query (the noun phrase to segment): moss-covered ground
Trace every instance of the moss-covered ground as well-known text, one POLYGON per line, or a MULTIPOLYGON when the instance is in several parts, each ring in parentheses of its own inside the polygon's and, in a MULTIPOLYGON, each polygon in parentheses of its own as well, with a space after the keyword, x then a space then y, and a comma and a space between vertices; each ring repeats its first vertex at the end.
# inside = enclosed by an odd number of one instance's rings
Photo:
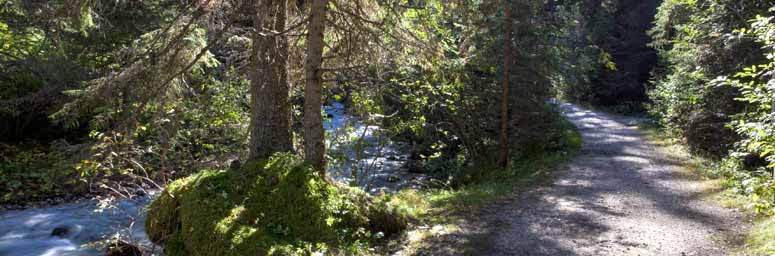
POLYGON ((411 217, 408 211, 389 197, 373 198, 356 189, 342 188, 327 182, 296 156, 283 154, 264 161, 254 161, 237 170, 214 171, 208 170, 170 184, 167 189, 150 207, 146 228, 151 240, 165 246, 165 255, 303 255, 315 252, 346 254, 363 254, 364 244, 402 230, 411 217))

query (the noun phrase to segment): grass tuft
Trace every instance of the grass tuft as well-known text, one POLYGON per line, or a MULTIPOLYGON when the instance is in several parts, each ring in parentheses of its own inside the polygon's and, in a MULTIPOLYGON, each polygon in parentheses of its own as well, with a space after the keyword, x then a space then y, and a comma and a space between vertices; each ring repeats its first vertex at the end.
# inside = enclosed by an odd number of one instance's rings
POLYGON ((762 219, 757 222, 747 237, 746 242, 747 243, 746 250, 746 255, 775 255, 775 218, 771 217, 770 218, 762 219))

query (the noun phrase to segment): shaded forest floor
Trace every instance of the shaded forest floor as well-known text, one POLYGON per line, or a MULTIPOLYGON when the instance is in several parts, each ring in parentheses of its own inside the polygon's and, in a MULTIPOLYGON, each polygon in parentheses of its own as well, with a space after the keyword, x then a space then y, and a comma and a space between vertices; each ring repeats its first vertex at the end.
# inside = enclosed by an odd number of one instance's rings
POLYGON ((430 231, 407 249, 398 253, 404 255, 678 255, 728 255, 745 242, 745 233, 749 226, 744 220, 745 214, 737 210, 726 208, 713 201, 720 190, 718 183, 687 172, 685 160, 670 155, 659 146, 646 139, 643 133, 636 126, 638 119, 617 117, 591 111, 569 104, 563 104, 561 108, 566 118, 577 127, 583 138, 581 150, 567 165, 557 170, 551 184, 527 189, 522 192, 500 198, 493 203, 477 209, 459 212, 452 224, 427 227, 430 231))

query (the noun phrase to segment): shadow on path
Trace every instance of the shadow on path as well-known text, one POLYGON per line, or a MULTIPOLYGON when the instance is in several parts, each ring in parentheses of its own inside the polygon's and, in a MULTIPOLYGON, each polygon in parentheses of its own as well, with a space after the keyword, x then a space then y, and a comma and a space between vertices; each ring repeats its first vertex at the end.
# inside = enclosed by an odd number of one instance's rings
POLYGON ((587 110, 571 104, 561 104, 565 117, 577 127, 584 140, 580 153, 566 166, 557 172, 557 177, 552 185, 534 189, 511 198, 505 199, 475 214, 476 220, 463 224, 465 232, 448 233, 437 239, 466 241, 469 254, 482 255, 728 255, 723 243, 712 241, 728 230, 735 230, 740 218, 739 213, 702 200, 712 189, 683 175, 676 175, 682 164, 665 156, 635 128, 627 125, 632 119, 611 116, 587 110))

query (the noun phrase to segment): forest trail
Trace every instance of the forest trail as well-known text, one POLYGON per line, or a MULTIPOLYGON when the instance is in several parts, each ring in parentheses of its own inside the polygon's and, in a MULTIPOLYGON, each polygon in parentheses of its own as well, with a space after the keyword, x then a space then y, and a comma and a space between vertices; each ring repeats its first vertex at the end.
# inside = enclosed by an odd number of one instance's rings
POLYGON ((560 106, 565 117, 574 124, 582 135, 583 143, 579 154, 565 167, 558 172, 558 177, 551 186, 535 189, 487 209, 492 228, 489 236, 492 240, 491 247, 485 251, 489 255, 728 255, 727 237, 741 237, 727 233, 732 230, 741 231, 739 213, 702 198, 710 193, 709 186, 680 174, 682 164, 664 154, 653 144, 646 139, 636 127, 628 125, 633 120, 590 111, 574 105, 564 103, 560 106))
POLYGON ((560 107, 566 118, 577 127, 583 138, 582 150, 568 164, 556 172, 557 177, 551 185, 536 188, 500 201, 461 220, 459 232, 453 232, 433 238, 430 246, 420 250, 422 255, 456 254, 497 255, 730 255, 730 244, 738 244, 743 236, 736 232, 744 232, 745 228, 740 213, 712 202, 706 197, 712 194, 712 186, 687 176, 682 170, 681 162, 659 151, 658 147, 647 140, 636 127, 628 125, 633 119, 612 116, 587 110, 577 106, 563 103, 560 107), (467 242, 464 252, 451 248, 467 242))

